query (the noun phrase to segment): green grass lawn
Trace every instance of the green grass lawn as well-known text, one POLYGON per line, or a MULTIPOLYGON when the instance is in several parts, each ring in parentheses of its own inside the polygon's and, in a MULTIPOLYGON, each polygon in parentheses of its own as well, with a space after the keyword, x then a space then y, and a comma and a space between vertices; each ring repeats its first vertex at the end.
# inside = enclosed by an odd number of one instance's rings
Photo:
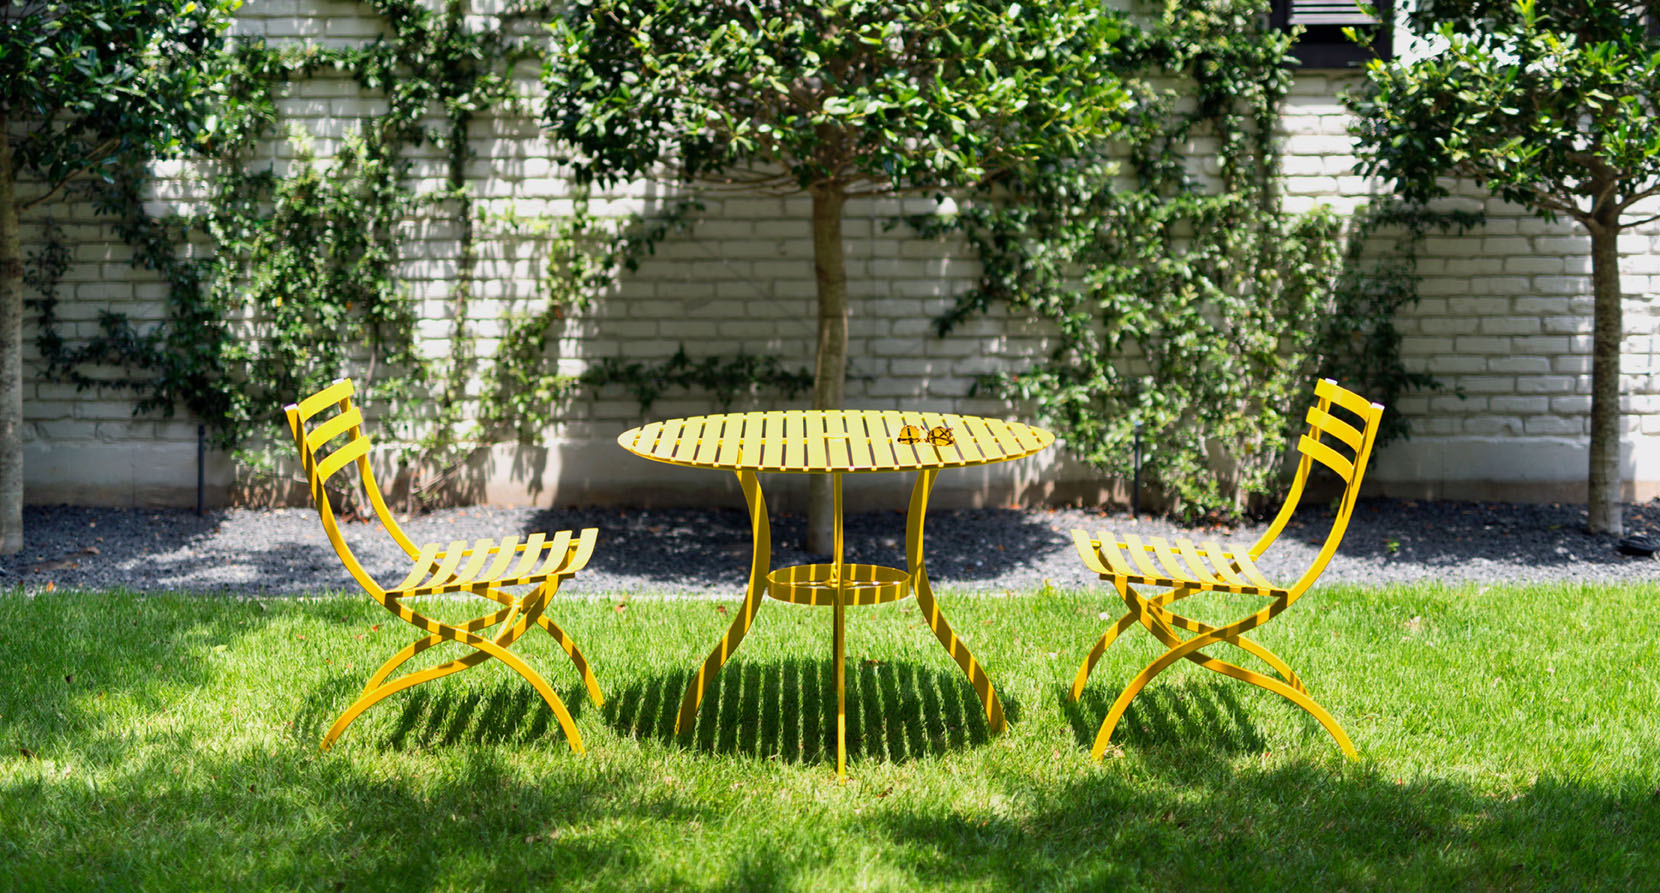
POLYGON ((1015 598, 941 594, 941 605, 993 676, 1014 724, 1006 735, 989 736, 970 687, 921 621, 913 601, 849 611, 850 780, 835 781, 829 611, 770 602, 705 703, 690 741, 672 737, 673 714, 688 673, 721 634, 739 600, 563 599, 551 610, 591 657, 609 700, 596 707, 548 636, 527 637, 519 649, 575 711, 589 753, 573 756, 546 706, 506 667, 486 665, 393 697, 365 714, 327 754, 316 743, 376 666, 415 634, 363 596, 252 600, 89 593, 0 595, 0 888, 505 888, 529 885, 611 889, 1171 888, 1638 888, 1660 880, 1660 586, 1318 589, 1257 636, 1288 660, 1354 739, 1362 759, 1350 764, 1315 720, 1273 695, 1186 664, 1161 675, 1133 705, 1115 739, 1123 753, 1096 765, 1087 749, 1118 688, 1158 651, 1136 630, 1108 651, 1080 705, 1068 703, 1065 686, 1114 607, 1104 592, 1043 592, 1015 598))

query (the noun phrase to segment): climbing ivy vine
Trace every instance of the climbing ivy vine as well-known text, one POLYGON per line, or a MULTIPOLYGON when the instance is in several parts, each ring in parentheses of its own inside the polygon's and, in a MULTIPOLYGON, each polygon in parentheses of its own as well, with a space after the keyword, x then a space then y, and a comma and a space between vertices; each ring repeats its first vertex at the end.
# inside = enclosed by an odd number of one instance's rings
MULTIPOLYGON (((1275 488, 1287 443, 1317 375, 1333 375, 1390 407, 1404 391, 1435 386, 1434 379, 1402 367, 1393 313, 1417 298, 1410 250, 1433 218, 1422 210, 1360 214, 1349 227, 1330 210, 1290 213, 1281 199, 1277 123, 1294 74, 1285 59, 1290 37, 1266 29, 1266 0, 1169 0, 1119 72, 1136 96, 1121 139, 1066 158, 1043 158, 987 190, 953 217, 915 221, 926 233, 960 232, 984 261, 981 283, 936 322, 942 334, 996 307, 1016 316, 1045 320, 1058 332, 1053 351, 1026 369, 984 376, 979 387, 1032 406, 1082 460, 1111 474, 1130 476, 1136 436, 1145 445, 1143 475, 1159 483, 1185 512, 1240 511, 1251 495, 1275 488), (1367 262, 1360 250, 1380 228, 1412 221, 1402 254, 1367 262)), ((1388 434, 1404 434, 1404 424, 1395 413, 1388 434)))
MULTIPOLYGON (((645 407, 671 387, 710 392, 724 404, 760 388, 794 397, 811 379, 770 356, 692 357, 683 350, 659 364, 600 359, 579 373, 560 368, 553 345, 564 323, 698 209, 687 200, 650 219, 598 219, 577 187, 569 215, 481 214, 469 185, 470 133, 481 115, 529 113, 512 72, 539 51, 520 25, 549 19, 554 0, 512 1, 492 29, 469 30, 465 0, 447 0, 436 11, 414 0, 368 0, 387 24, 387 36, 356 47, 279 46, 245 39, 227 47, 212 78, 231 102, 202 153, 204 195, 184 213, 155 217, 144 206, 152 172, 133 165, 95 188, 95 200, 133 252, 135 266, 154 271, 166 286, 166 319, 154 326, 105 312, 93 337, 70 342, 58 329, 56 284, 68 261, 60 240, 49 237, 29 268, 48 376, 83 386, 126 388, 141 413, 185 409, 205 421, 223 448, 258 443, 280 428, 280 406, 351 368, 397 440, 442 463, 459 463, 474 445, 507 436, 535 437, 577 389, 619 384, 645 407), (536 240, 544 266, 539 309, 509 320, 491 356, 480 356, 472 313, 479 239, 505 233, 536 240), (446 286, 448 341, 441 351, 420 343, 418 309, 399 271, 410 219, 452 222, 458 247, 446 286), (385 106, 323 152, 304 131, 282 130, 281 98, 292 85, 325 77, 348 79, 385 106), (414 170, 425 145, 441 152, 442 174, 414 170)), ((1267 0, 1166 0, 1138 32, 1125 38, 1120 73, 1134 97, 1113 145, 1069 147, 1067 157, 1034 157, 963 203, 955 216, 912 221, 926 234, 958 233, 983 261, 982 284, 937 321, 941 335, 991 310, 1047 321, 1057 335, 1054 351, 1027 369, 985 377, 980 387, 1031 406, 1083 460, 1110 473, 1128 474, 1136 428, 1148 446, 1146 471, 1188 510, 1241 507, 1249 494, 1272 489, 1289 430, 1315 374, 1332 374, 1385 403, 1436 382, 1401 365, 1393 314, 1417 298, 1413 250, 1428 228, 1462 222, 1391 204, 1344 222, 1331 212, 1289 213, 1281 202, 1276 124, 1293 75, 1284 62, 1287 38, 1264 29, 1267 0), (1361 254, 1374 235, 1393 236, 1399 250, 1377 261, 1361 254)), ((1404 435, 1404 421, 1391 414, 1387 435, 1404 435)))
MULTIPOLYGON (((205 421, 219 447, 261 446, 280 426, 281 406, 351 368, 397 441, 439 466, 461 462, 473 446, 509 435, 537 437, 576 388, 620 384, 649 404, 644 381, 713 386, 727 396, 765 386, 798 392, 798 380, 771 358, 677 358, 657 371, 619 361, 601 362, 580 376, 562 375, 547 347, 556 327, 685 220, 694 203, 682 201, 651 219, 594 217, 580 191, 571 214, 558 218, 479 214, 468 180, 472 128, 479 115, 525 113, 513 68, 538 53, 536 42, 511 36, 519 24, 546 20, 549 0, 521 0, 501 13, 494 28, 468 29, 464 0, 447 0, 437 12, 413 0, 370 0, 388 27, 387 36, 353 48, 280 45, 245 39, 226 46, 213 76, 237 117, 219 123, 197 160, 209 171, 197 210, 163 216, 149 214, 143 200, 153 173, 136 165, 94 189, 94 199, 134 251, 134 265, 157 272, 167 287, 167 319, 148 328, 117 312, 103 313, 96 335, 72 343, 59 332, 56 282, 65 270, 64 245, 50 234, 30 269, 47 377, 86 387, 123 388, 135 394, 135 411, 168 414, 180 406, 205 421), (545 269, 538 285, 544 308, 511 321, 494 357, 479 357, 471 311, 479 239, 491 230, 539 239, 545 269), (399 271, 409 219, 451 222, 456 236, 455 273, 446 278, 450 335, 440 351, 420 344, 417 307, 399 271), (303 128, 282 129, 282 92, 324 76, 347 79, 385 104, 323 154, 303 128), (442 186, 420 190, 413 160, 426 144, 443 153, 442 186), (271 162, 273 144, 285 158, 271 162)), ((243 461, 267 466, 264 452, 243 450, 243 461)))

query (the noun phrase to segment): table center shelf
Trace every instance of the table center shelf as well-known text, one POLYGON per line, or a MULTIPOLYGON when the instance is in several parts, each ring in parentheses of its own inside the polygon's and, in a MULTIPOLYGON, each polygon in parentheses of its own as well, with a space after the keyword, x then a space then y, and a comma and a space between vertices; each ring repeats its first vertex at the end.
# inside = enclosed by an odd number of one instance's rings
POLYGON ((896 568, 878 565, 843 563, 838 581, 835 564, 806 564, 777 569, 767 575, 767 593, 771 598, 796 604, 829 606, 834 604, 838 588, 844 593, 843 604, 851 606, 880 604, 903 599, 911 594, 911 574, 896 568))

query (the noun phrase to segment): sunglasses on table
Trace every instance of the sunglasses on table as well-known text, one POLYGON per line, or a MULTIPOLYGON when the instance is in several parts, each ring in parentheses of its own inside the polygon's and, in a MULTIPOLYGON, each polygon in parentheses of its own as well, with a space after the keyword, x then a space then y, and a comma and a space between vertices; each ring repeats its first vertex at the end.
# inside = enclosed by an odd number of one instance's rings
POLYGON ((898 442, 904 444, 914 444, 922 442, 926 442, 935 446, 947 446, 954 445, 955 439, 951 428, 944 426, 938 426, 931 429, 926 429, 911 425, 905 425, 900 431, 897 438, 898 442))

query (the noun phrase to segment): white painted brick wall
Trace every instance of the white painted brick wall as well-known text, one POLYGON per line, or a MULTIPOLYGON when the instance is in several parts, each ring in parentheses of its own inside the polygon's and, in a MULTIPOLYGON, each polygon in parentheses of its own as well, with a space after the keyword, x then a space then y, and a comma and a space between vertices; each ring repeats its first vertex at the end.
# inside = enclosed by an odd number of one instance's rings
MULTIPOLYGON (((1407 365, 1440 376, 1450 392, 1410 395, 1401 401, 1415 435, 1383 452, 1372 480, 1389 493, 1481 497, 1582 499, 1589 390, 1589 241, 1570 223, 1541 221, 1464 183, 1446 207, 1487 210, 1487 224, 1463 235, 1432 235, 1420 256, 1423 300, 1398 320, 1407 365)), ((659 361, 684 344, 689 354, 771 353, 810 367, 816 327, 807 198, 712 193, 692 235, 673 235, 589 309, 575 315, 549 340, 561 371, 575 374, 596 358, 659 361)), ((975 283, 980 268, 961 244, 927 241, 882 226, 892 213, 927 213, 929 201, 882 199, 850 202, 844 224, 851 310, 847 403, 855 407, 908 407, 997 415, 1021 410, 970 392, 976 375, 1024 363, 1049 351, 1048 333, 997 313, 938 339, 930 322, 975 283)), ((25 332, 29 499, 127 503, 193 500, 194 420, 133 419, 128 396, 110 390, 82 392, 42 380, 31 327, 25 332)), ((571 205, 554 152, 531 121, 487 116, 474 123, 467 174, 479 214, 476 275, 467 315, 481 352, 492 350, 510 318, 534 309, 541 256, 535 236, 501 231, 500 215, 567 214, 571 205)), ((663 501, 674 487, 727 486, 629 460, 611 443, 618 432, 646 418, 710 411, 713 400, 670 392, 646 413, 618 386, 576 399, 544 439, 553 450, 534 473, 514 472, 516 447, 497 448, 487 498, 507 502, 604 500, 663 501)), ((1660 495, 1660 340, 1660 226, 1651 225, 1620 240, 1626 302, 1627 477, 1640 499, 1660 495)), ((1299 75, 1282 122, 1286 206, 1297 211, 1327 205, 1346 213, 1379 192, 1353 173, 1353 143, 1339 95, 1354 76, 1312 72, 1299 75)), ((164 288, 154 275, 126 265, 130 252, 85 203, 59 202, 48 211, 75 249, 59 308, 65 336, 89 336, 102 309, 123 311, 142 324, 162 320, 164 288)), ((425 318, 418 330, 423 356, 448 355, 459 248, 454 220, 439 216, 405 223, 410 242, 398 268, 425 318)), ((338 142, 386 105, 345 77, 326 73, 291 86, 280 101, 288 133, 302 135, 324 166, 338 142)), ((295 0, 264 0, 244 6, 235 30, 272 39, 352 47, 385 31, 359 4, 295 0)), ((964 476, 966 500, 1061 497, 1081 490, 1052 486, 1055 478, 1089 476, 1053 454, 1025 467, 964 476)), ((677 196, 659 184, 638 183, 590 202, 597 214, 647 211, 677 196)), ((149 203, 151 211, 180 208, 204 194, 185 164, 168 163, 149 203)), ((410 152, 417 186, 441 187, 448 167, 439 149, 425 145, 410 152)), ((300 156, 294 137, 274 140, 265 159, 288 171, 300 156)), ((219 456, 210 474, 222 492, 233 472, 219 456)), ((40 213, 25 226, 25 241, 38 246, 40 213)), ((779 406, 769 394, 752 404, 779 406)))

